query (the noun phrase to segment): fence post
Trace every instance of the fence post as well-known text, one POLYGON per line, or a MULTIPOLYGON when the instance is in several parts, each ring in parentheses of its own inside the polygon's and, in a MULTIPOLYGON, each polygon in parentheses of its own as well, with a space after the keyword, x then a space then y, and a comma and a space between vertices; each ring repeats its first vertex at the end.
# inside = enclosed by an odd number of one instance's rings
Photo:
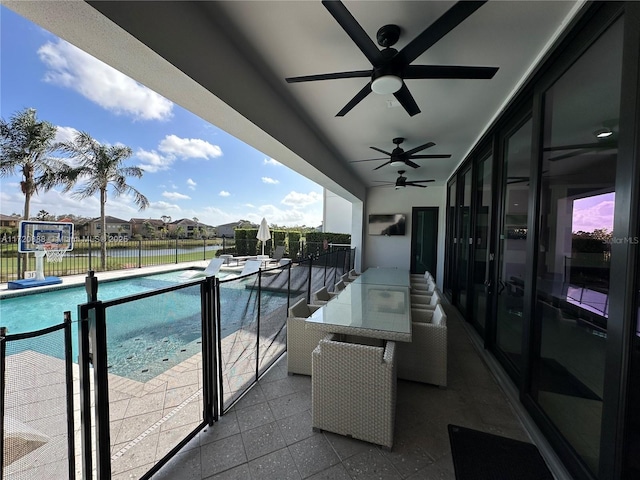
POLYGON ((71 480, 76 479, 75 462, 75 434, 74 421, 73 380, 72 332, 72 320, 70 311, 65 311, 64 315, 65 355, 65 373, 67 380, 66 384, 67 406, 67 440, 69 475, 71 480))
POLYGON ((312 272, 313 258, 314 257, 310 256, 308 257, 309 263, 308 279, 307 296, 307 304, 310 304, 311 287, 312 281, 312 272))
POLYGON ((255 376, 256 382, 258 381, 259 373, 260 351, 259 353, 260 343, 260 323, 261 301, 261 282, 262 268, 259 268, 258 273, 258 287, 257 310, 257 317, 256 340, 256 355, 255 376))
POLYGON ((178 261, 178 241, 179 241, 178 237, 176 237, 175 248, 175 262, 177 265, 178 261))
POLYGON ((88 268, 91 272, 92 268, 92 247, 91 238, 89 235, 88 246, 88 268))
POLYGON ((89 316, 89 331, 92 350, 91 355, 94 371, 94 401, 96 421, 95 429, 96 447, 96 462, 97 480, 111 480, 110 428, 108 380, 107 357, 106 318, 106 313, 101 301, 97 301, 91 310, 94 314, 89 316))
POLYGON ((142 239, 138 240, 138 268, 141 268, 142 260, 141 249, 142 251, 142 239))
POLYGON ((89 314, 90 306, 86 304, 78 306, 78 312, 79 322, 77 335, 78 337, 79 390, 80 406, 81 445, 82 457, 82 479, 91 479, 93 467, 92 450, 92 429, 91 406, 90 373, 91 356, 89 338, 89 314))
POLYGON ((203 236, 203 260, 206 260, 206 243, 207 243, 205 238, 203 236))
POLYGON ((6 327, 0 327, 0 479, 3 475, 4 469, 4 440, 5 392, 5 371, 6 365, 5 361, 6 351, 6 343, 5 339, 7 332, 6 327))
POLYGON ((85 280, 85 289, 87 296, 87 303, 95 302, 99 299, 97 298, 98 286, 98 280, 93 270, 90 270, 85 280))

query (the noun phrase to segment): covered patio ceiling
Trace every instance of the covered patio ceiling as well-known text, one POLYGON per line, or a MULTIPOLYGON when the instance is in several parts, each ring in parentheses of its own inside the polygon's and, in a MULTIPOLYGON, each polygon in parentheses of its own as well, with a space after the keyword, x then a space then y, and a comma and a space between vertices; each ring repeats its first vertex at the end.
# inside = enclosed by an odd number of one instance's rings
MULTIPOLYGON (((443 185, 582 5, 582 1, 489 1, 459 23, 416 58, 412 65, 450 65, 499 67, 492 79, 407 79, 405 83, 421 112, 411 117, 392 94, 370 94, 342 117, 335 116, 371 79, 353 78, 287 84, 286 77, 371 69, 371 64, 321 1, 227 1, 223 2, 75 1, 20 2, 9 0, 3 3, 12 9, 286 165, 349 200, 365 199, 366 188, 397 179, 399 170, 406 170, 407 180, 434 179, 430 185, 443 185), (415 159, 420 168, 390 165, 373 170, 389 160, 373 147, 390 152, 396 137, 405 138, 402 148, 409 150, 429 142, 436 144, 418 154, 448 154, 451 158, 415 159), (379 161, 356 162, 377 157, 379 161)), ((456 4, 451 1, 344 1, 344 5, 375 45, 377 29, 391 23, 400 26, 400 36, 394 47, 400 50, 456 4)))

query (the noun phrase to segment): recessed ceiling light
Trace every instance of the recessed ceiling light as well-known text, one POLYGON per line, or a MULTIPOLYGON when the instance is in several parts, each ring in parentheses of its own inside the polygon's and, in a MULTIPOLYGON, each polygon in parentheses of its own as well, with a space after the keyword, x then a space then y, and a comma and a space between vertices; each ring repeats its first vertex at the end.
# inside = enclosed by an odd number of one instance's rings
POLYGON ((606 138, 612 135, 613 133, 614 132, 610 129, 606 128, 602 128, 595 131, 594 134, 597 138, 606 138))

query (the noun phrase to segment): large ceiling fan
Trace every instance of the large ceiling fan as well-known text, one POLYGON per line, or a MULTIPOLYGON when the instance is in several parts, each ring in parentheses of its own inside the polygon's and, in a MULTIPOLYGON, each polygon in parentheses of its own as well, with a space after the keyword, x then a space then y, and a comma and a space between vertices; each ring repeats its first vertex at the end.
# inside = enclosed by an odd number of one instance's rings
MULTIPOLYGON (((397 189, 403 188, 409 186, 424 188, 428 186, 421 184, 424 183, 434 182, 435 180, 431 179, 427 180, 420 180, 408 181, 404 175, 405 171, 400 169, 398 172, 399 176, 395 182, 383 182, 383 184, 377 186, 393 186, 397 189)), ((381 182, 380 180, 375 182, 381 182)))
POLYGON ((498 67, 431 65, 411 65, 411 63, 483 5, 487 1, 459 1, 403 48, 399 51, 391 47, 399 40, 401 29, 398 25, 385 25, 378 30, 376 37, 378 43, 383 49, 379 49, 340 0, 322 0, 323 5, 355 43, 372 65, 373 69, 285 78, 288 83, 292 83, 347 78, 370 77, 370 81, 358 92, 336 116, 343 116, 372 92, 380 94, 393 94, 411 117, 421 112, 405 83, 406 79, 491 79, 497 71, 498 67))
MULTIPOLYGON (((405 139, 401 137, 397 137, 391 141, 397 146, 390 152, 388 152, 376 147, 369 147, 372 149, 390 157, 389 161, 373 169, 376 170, 387 165, 398 166, 403 164, 413 168, 418 168, 421 166, 410 160, 414 159, 437 158, 450 158, 451 154, 438 154, 416 155, 416 153, 436 145, 432 141, 407 151, 403 150, 400 145, 405 139)), ((385 158, 376 158, 374 159, 358 160, 350 162, 353 163, 381 160, 385 158)))

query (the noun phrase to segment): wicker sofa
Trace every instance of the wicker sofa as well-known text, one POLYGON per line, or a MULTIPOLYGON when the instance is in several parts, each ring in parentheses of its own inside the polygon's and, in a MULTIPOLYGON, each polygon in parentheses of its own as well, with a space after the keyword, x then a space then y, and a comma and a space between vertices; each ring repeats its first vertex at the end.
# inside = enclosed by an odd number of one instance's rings
POLYGON ((289 308, 287 322, 287 352, 288 374, 296 374, 311 375, 311 354, 318 343, 327 333, 307 328, 305 319, 307 318, 321 306, 317 305, 308 305, 304 297, 289 308))
POLYGON ((396 343, 392 341, 380 342, 382 346, 373 346, 345 341, 344 337, 337 334, 328 334, 318 345, 312 355, 312 426, 317 430, 324 430, 370 442, 391 449, 393 444, 396 402, 396 343))
POLYGON ((412 309, 412 342, 398 342, 398 378, 441 386, 447 386, 447 333, 446 316, 440 303, 432 310, 412 309))

